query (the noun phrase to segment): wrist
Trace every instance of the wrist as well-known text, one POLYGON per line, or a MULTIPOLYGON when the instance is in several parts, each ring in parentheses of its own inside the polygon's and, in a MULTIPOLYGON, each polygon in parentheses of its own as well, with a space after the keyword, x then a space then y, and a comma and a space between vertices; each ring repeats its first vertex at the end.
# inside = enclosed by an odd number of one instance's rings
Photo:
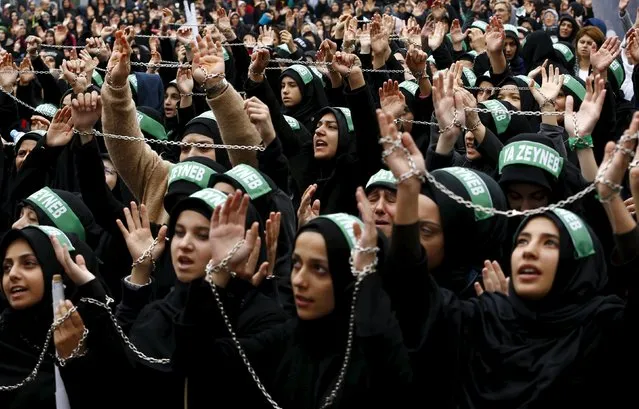
POLYGON ((152 265, 150 261, 146 261, 132 268, 130 277, 129 281, 133 284, 142 286, 150 283, 152 265))

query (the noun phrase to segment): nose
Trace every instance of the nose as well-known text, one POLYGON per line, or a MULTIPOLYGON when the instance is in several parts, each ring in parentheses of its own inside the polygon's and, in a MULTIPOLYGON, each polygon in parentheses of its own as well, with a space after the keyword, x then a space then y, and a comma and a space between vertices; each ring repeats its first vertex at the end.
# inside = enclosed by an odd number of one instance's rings
POLYGON ((380 197, 380 199, 376 201, 373 205, 373 209, 375 214, 378 215, 385 215, 386 213, 385 209, 384 208, 384 199, 380 197))
POLYGON ((182 250, 183 251, 191 251, 193 248, 193 244, 191 235, 187 232, 184 237, 178 241, 178 249, 182 250))
POLYGON ((14 229, 18 230, 23 228, 27 226, 28 224, 26 217, 23 216, 17 220, 16 220, 12 226, 12 229, 14 229))
POLYGON ((304 289, 308 287, 306 278, 306 274, 304 268, 299 269, 297 273, 293 274, 291 281, 293 287, 300 289, 304 289))

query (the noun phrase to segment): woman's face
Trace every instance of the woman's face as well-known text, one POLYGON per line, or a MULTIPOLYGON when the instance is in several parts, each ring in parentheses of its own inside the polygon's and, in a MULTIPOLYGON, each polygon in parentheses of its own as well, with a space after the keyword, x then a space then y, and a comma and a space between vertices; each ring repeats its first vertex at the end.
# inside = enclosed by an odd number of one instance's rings
POLYGON ((174 269, 178 279, 182 282, 190 282, 204 275, 206 266, 211 256, 210 242, 208 238, 209 232, 210 221, 200 213, 190 210, 185 210, 179 214, 175 228, 175 232, 170 241, 171 245, 171 256, 174 269))
POLYGON ((523 298, 533 300, 538 300, 544 297, 550 292, 555 277, 560 255, 560 239, 558 227, 549 219, 545 217, 535 217, 521 231, 515 241, 515 247, 511 256, 512 281, 516 293, 523 298))
POLYGON ((312 320, 321 318, 331 313, 335 307, 334 290, 329 268, 326 243, 323 237, 320 233, 307 231, 302 233, 297 237, 293 257, 293 265, 291 275, 291 280, 298 318, 304 320, 312 320))
POLYGON ((239 23, 239 16, 237 15, 233 15, 230 20, 232 25, 235 26, 237 26, 239 23))
POLYGON ((299 104, 302 100, 302 93, 296 81, 290 77, 287 76, 282 78, 281 83, 281 98, 284 106, 288 108, 293 107, 299 104))
POLYGON ((441 265, 445 256, 444 251, 444 237, 439 209, 436 203, 427 196, 420 194, 418 200, 418 213, 420 236, 420 243, 427 253, 428 259, 428 269, 432 271, 441 265))
POLYGON ((546 188, 539 185, 528 183, 510 183, 505 190, 510 209, 522 211, 536 209, 548 205, 550 201, 550 191, 546 188))
POLYGON ((55 37, 53 33, 47 32, 45 35, 45 43, 49 45, 54 45, 55 43, 55 37))
POLYGON ((519 91, 516 85, 512 84, 508 84, 501 87, 497 98, 502 101, 506 101, 512 104, 517 110, 521 110, 521 106, 520 97, 519 91))
POLYGON ((26 205, 22 207, 20 213, 20 217, 16 220, 12 226, 12 229, 21 229, 30 225, 35 225, 35 226, 39 225, 39 220, 37 214, 31 205, 26 205))
POLYGON ((554 14, 549 12, 548 12, 544 14, 543 21, 545 26, 547 27, 551 27, 555 25, 557 20, 554 14))
POLYGON ((177 114, 178 104, 181 97, 179 92, 175 86, 170 86, 165 90, 164 99, 164 114, 166 118, 174 118, 177 114))
POLYGON ((339 138, 339 126, 336 118, 333 113, 325 113, 317 123, 313 139, 314 155, 315 159, 326 160, 333 158, 336 154, 339 138))
POLYGON ((370 203, 374 213, 374 220, 377 228, 379 228, 387 237, 391 238, 393 221, 390 214, 395 214, 396 204, 396 198, 397 194, 396 191, 380 187, 376 187, 367 194, 367 197, 370 203))
POLYGON ((506 37, 504 41, 504 53, 507 60, 510 61, 515 57, 518 47, 516 40, 510 37, 506 37))
POLYGON ((113 190, 117 183, 118 175, 112 162, 107 159, 103 159, 104 170, 105 174, 105 181, 110 190, 113 190))
MULTIPOLYGON (((211 159, 215 161, 216 159, 215 149, 211 148, 205 148, 186 145, 182 145, 180 155, 179 161, 183 161, 191 157, 206 157, 211 159)), ((185 136, 182 141, 184 142, 191 143, 211 144, 215 142, 209 137, 201 134, 192 133, 185 136)))
POLYGON ((37 142, 29 139, 22 142, 16 156, 15 160, 16 170, 20 170, 24 162, 30 153, 36 146, 37 142))
POLYGON ((563 20, 560 25, 559 28, 559 36, 563 38, 567 38, 572 34, 573 30, 573 26, 571 22, 567 20, 563 20))
POLYGON ((44 294, 44 281, 42 269, 34 252, 28 243, 25 239, 20 238, 9 245, 6 252, 3 262, 2 290, 11 307, 16 310, 23 310, 33 306, 40 302, 43 298, 44 294))
POLYGON ((479 90, 476 98, 478 103, 483 102, 487 100, 491 97, 493 92, 492 87, 493 89, 493 84, 487 81, 482 81, 479 85, 480 90, 479 90))
POLYGON ((465 135, 466 158, 471 161, 476 160, 481 158, 481 154, 477 150, 475 144, 475 138, 473 132, 467 131, 465 135))
POLYGON ((580 37, 578 42, 577 43, 577 51, 579 56, 583 58, 589 58, 593 43, 594 45, 595 43, 594 41, 590 36, 586 35, 582 35, 584 36, 580 37))

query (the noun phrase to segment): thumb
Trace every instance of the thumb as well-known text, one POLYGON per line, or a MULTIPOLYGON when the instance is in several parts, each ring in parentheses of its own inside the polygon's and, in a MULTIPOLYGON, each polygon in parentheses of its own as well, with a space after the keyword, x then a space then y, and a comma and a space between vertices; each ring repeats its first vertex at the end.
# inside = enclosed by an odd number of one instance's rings
POLYGON ((254 287, 258 287, 264 280, 264 279, 268 277, 269 271, 269 263, 265 261, 260 265, 259 270, 255 273, 251 279, 251 283, 254 287))
POLYGON ((477 295, 477 296, 481 296, 484 292, 484 291, 482 288, 480 283, 479 282, 475 282, 474 284, 474 288, 477 295))
POLYGON ((313 203, 312 207, 312 211, 315 213, 319 214, 321 205, 319 199, 316 199, 313 203))
POLYGON ((412 137, 409 133, 405 132, 401 135, 402 143, 412 156, 417 154, 421 154, 421 153, 417 147, 412 137))
POLYGON ((166 240, 167 230, 168 232, 168 227, 165 225, 161 227, 158 233, 157 240, 158 238, 158 246, 162 246, 163 247, 166 240))
POLYGON ((86 268, 86 262, 83 256, 79 254, 78 254, 75 259, 75 263, 80 267, 82 267, 86 268))

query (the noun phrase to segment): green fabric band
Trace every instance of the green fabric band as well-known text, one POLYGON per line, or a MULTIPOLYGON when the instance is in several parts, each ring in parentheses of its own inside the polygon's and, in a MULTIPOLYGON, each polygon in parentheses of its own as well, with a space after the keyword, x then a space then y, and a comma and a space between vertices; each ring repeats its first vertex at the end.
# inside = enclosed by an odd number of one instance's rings
MULTIPOLYGON (((455 177, 464 187, 469 195, 470 199, 474 204, 489 208, 493 207, 492 197, 488 188, 483 179, 475 172, 466 168, 458 167, 441 168, 441 170, 455 177)), ((476 221, 484 220, 492 217, 495 215, 483 211, 475 210, 474 213, 476 221)))
POLYGON ((137 77, 134 75, 136 74, 132 74, 128 75, 128 80, 134 92, 137 93, 138 91, 138 84, 137 77))
POLYGON ((529 141, 520 141, 511 143, 505 146, 500 153, 499 160, 499 173, 502 173, 504 167, 515 164, 533 166, 541 169, 551 174, 557 179, 562 171, 564 160, 558 152, 552 148, 540 143, 529 141))
POLYGON ((401 88, 402 88, 412 95, 416 95, 417 90, 419 89, 419 85, 416 83, 412 81, 404 81, 399 84, 400 89, 401 88))
POLYGON ((301 129, 300 123, 294 118, 290 116, 284 115, 283 116, 284 118, 292 130, 297 130, 301 129))
POLYGON ((353 228, 354 223, 358 223, 359 225, 363 227, 363 222, 358 218, 354 216, 344 213, 334 213, 336 214, 331 214, 319 216, 319 217, 324 218, 330 220, 337 225, 346 239, 348 243, 351 250, 355 247, 356 239, 353 228))
POLYGON ((56 106, 52 104, 47 103, 39 105, 35 108, 35 112, 43 116, 51 118, 56 114, 58 110, 56 106))
POLYGON ((98 87, 101 87, 103 85, 103 81, 104 82, 102 77, 97 70, 94 70, 92 76, 93 81, 95 82, 98 87))
POLYGON ((334 109, 341 111, 345 118, 347 123, 347 127, 349 132, 350 133, 354 131, 354 127, 353 123, 350 109, 342 107, 334 107, 334 109))
POLYGON ((585 224, 581 218, 575 214, 567 210, 561 208, 558 208, 551 210, 562 222, 568 231, 574 248, 575 248, 575 259, 580 259, 595 254, 595 250, 592 238, 585 224))
POLYGON ((163 125, 147 115, 137 110, 137 118, 141 131, 151 135, 154 139, 159 140, 167 140, 167 135, 165 127, 163 125))
POLYGON ((471 24, 471 28, 477 28, 481 30, 481 31, 485 33, 488 26, 488 25, 486 22, 477 20, 479 21, 475 21, 471 24))
POLYGON ((193 183, 202 188, 207 188, 210 180, 211 176, 217 173, 209 167, 199 163, 190 161, 186 161, 173 165, 169 173, 168 185, 170 185, 176 181, 181 180, 193 183))
POLYGON ((313 66, 309 66, 309 68, 318 79, 320 79, 322 86, 324 86, 326 85, 322 74, 317 68, 313 66))
POLYGON ((571 49, 567 45, 559 43, 555 43, 554 45, 553 43, 553 48, 561 53, 564 57, 567 62, 572 62, 574 58, 574 54, 571 49))
POLYGON ((54 236, 59 242, 62 246, 67 248, 69 252, 75 251, 75 248, 66 234, 57 228, 50 226, 46 226, 42 225, 40 226, 33 226, 39 229, 49 237, 54 236))
POLYGON ((252 201, 272 191, 271 187, 261 174, 254 168, 248 165, 240 164, 225 172, 226 175, 232 178, 241 185, 252 201))
POLYGON ((228 195, 218 190, 211 188, 206 188, 196 192, 188 197, 200 199, 206 204, 213 210, 217 207, 222 205, 226 202, 228 195))
POLYGON ((381 169, 369 179, 366 185, 367 191, 371 187, 384 187, 389 188, 393 190, 397 190, 397 181, 392 172, 387 170, 381 169))
POLYGON ((594 147, 593 139, 591 135, 586 135, 580 138, 572 137, 568 139, 570 151, 585 149, 589 149, 594 147))
MULTIPOLYGON (((514 77, 517 78, 518 78, 526 83, 526 85, 529 85, 531 80, 532 80, 531 78, 524 75, 518 75, 514 77)), ((541 87, 537 82, 533 80, 534 84, 534 87, 538 89, 541 87)))
POLYGON ((586 91, 583 85, 573 77, 571 75, 565 74, 564 77, 564 81, 563 85, 569 89, 573 93, 582 101, 585 99, 586 91))
POLYGON ((476 83, 477 79, 476 75, 474 73, 470 68, 464 67, 462 71, 466 78, 469 84, 469 86, 474 87, 476 83))
POLYGON ((625 80, 625 71, 621 64, 616 60, 612 60, 614 61, 610 64, 609 69, 612 73, 615 78, 618 85, 620 87, 625 80))
POLYGON ((296 71, 301 78, 304 84, 307 85, 313 80, 313 75, 311 71, 306 67, 302 65, 298 64, 296 64, 289 67, 289 69, 296 71))
POLYGON ((497 134, 500 135, 504 133, 508 128, 511 121, 511 116, 506 108, 500 101, 496 100, 487 100, 479 104, 483 105, 487 109, 491 110, 491 115, 495 124, 497 134))
POLYGON ((48 187, 44 187, 31 195, 26 199, 26 202, 41 209, 51 220, 57 228, 65 232, 76 234, 81 240, 85 241, 85 230, 80 220, 67 203, 48 187))

